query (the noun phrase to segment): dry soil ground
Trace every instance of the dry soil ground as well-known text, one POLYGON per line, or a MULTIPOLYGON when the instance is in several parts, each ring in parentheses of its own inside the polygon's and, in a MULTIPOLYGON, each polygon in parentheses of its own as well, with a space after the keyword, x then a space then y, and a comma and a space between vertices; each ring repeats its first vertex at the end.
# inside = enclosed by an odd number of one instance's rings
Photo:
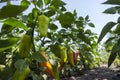
POLYGON ((69 78, 65 78, 60 80, 120 80, 120 67, 115 67, 117 66, 111 65, 108 69, 107 64, 103 64, 99 67, 95 68, 91 70, 86 71, 85 70, 84 75, 78 76, 76 77, 72 76, 69 78))

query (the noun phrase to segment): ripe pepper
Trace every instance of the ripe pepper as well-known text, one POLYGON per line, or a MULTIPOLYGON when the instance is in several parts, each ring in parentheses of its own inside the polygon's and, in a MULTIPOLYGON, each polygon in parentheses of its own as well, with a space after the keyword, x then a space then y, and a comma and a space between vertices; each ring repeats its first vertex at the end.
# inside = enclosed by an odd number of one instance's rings
POLYGON ((41 52, 42 56, 46 59, 46 62, 39 62, 38 65, 40 67, 46 67, 45 72, 51 76, 51 77, 55 78, 55 75, 53 71, 52 66, 48 60, 48 58, 45 54, 45 52, 41 52))
POLYGON ((27 34, 23 35, 23 36, 19 45, 19 53, 18 54, 20 58, 25 58, 29 56, 30 50, 32 47, 32 39, 30 35, 27 34))
POLYGON ((49 20, 50 20, 47 16, 43 15, 39 15, 41 16, 38 16, 38 26, 40 34, 41 38, 42 37, 46 36, 48 30, 49 20))
POLYGON ((75 64, 77 61, 79 52, 73 52, 74 62, 75 64))

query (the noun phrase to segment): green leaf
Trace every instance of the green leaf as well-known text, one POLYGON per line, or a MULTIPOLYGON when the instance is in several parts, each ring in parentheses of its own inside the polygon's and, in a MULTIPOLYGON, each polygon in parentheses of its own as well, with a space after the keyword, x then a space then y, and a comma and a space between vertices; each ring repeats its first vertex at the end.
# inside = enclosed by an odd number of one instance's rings
POLYGON ((15 27, 21 28, 25 30, 29 29, 20 21, 14 18, 8 18, 10 19, 6 19, 4 22, 4 24, 5 24, 15 27))
POLYGON ((73 14, 69 12, 64 13, 66 14, 61 14, 58 19, 62 26, 63 27, 70 27, 71 25, 74 21, 75 20, 73 14))
MULTIPOLYGON (((53 65, 53 71, 55 74, 55 78, 56 80, 60 80, 59 72, 58 67, 58 65, 53 65)), ((56 64, 57 64, 57 63, 56 62, 56 64)))
POLYGON ((91 34, 92 33, 90 29, 87 29, 84 34, 91 34))
POLYGON ((4 34, 6 34, 12 31, 14 27, 6 24, 3 24, 1 29, 1 33, 4 34))
POLYGON ((109 4, 116 5, 120 5, 120 0, 108 0, 102 4, 109 4))
POLYGON ((89 25, 89 26, 94 28, 96 26, 91 22, 87 24, 89 25))
POLYGON ((0 0, 0 3, 9 1, 7 0, 0 0))
POLYGON ((52 1, 50 0, 44 0, 44 3, 47 5, 52 1))
POLYGON ((37 8, 33 8, 32 11, 32 15, 34 18, 35 20, 37 18, 38 14, 38 9, 37 8))
POLYGON ((120 14, 120 7, 118 10, 118 14, 120 14))
POLYGON ((87 54, 84 54, 85 57, 88 62, 92 63, 93 59, 93 57, 91 53, 87 52, 85 53, 87 54))
POLYGON ((78 37, 79 38, 84 42, 90 45, 91 45, 91 42, 90 41, 92 40, 88 39, 90 38, 84 35, 86 34, 80 33, 77 35, 78 37))
POLYGON ((34 17, 32 13, 29 13, 27 19, 29 22, 28 24, 31 24, 33 23, 34 17), (31 22, 32 23, 30 23, 30 22, 31 22))
POLYGON ((54 11, 56 10, 50 10, 44 13, 44 14, 49 17, 53 16, 56 12, 54 11))
POLYGON ((26 68, 27 68, 28 65, 27 64, 25 60, 24 59, 20 59, 16 61, 14 65, 17 70, 22 73, 22 71, 26 68))
POLYGON ((67 4, 60 0, 52 0, 51 5, 54 5, 56 8, 61 7, 67 4))
POLYGON ((26 7, 28 6, 24 6, 14 5, 9 5, 5 6, 0 9, 0 19, 11 17, 15 17, 21 13, 28 8, 26 7))
POLYGON ((21 6, 29 6, 30 4, 30 2, 26 0, 22 0, 21 2, 21 6))
POLYGON ((88 15, 85 17, 85 21, 88 21, 89 20, 89 16, 88 15))
POLYGON ((32 54, 31 58, 37 61, 38 62, 45 62, 47 60, 39 53, 36 53, 32 54))
POLYGON ((56 44, 55 45, 51 45, 50 47, 53 54, 54 53, 57 57, 61 58, 61 56, 60 51, 61 51, 59 46, 61 45, 56 44))
POLYGON ((33 80, 41 80, 41 77, 40 76, 35 74, 35 73, 31 71, 30 76, 31 76, 33 80))
POLYGON ((62 8, 59 10, 63 11, 66 11, 66 9, 63 5, 62 8))
POLYGON ((108 66, 109 68, 111 64, 112 64, 116 57, 118 52, 119 52, 120 48, 120 45, 115 44, 112 49, 111 53, 108 60, 108 66))
POLYGON ((19 39, 17 38, 11 38, 4 40, 0 40, 0 52, 8 49, 12 47, 17 43, 19 39))
POLYGON ((55 44, 56 45, 52 45, 50 46, 51 50, 55 55, 56 56, 62 60, 64 62, 66 62, 67 58, 67 56, 66 49, 67 51, 66 47, 65 47, 61 45, 55 44))
POLYGON ((119 59, 120 57, 120 50, 118 53, 119 59))
POLYGON ((81 15, 79 18, 80 21, 84 21, 84 19, 81 15))
POLYGON ((117 21, 117 23, 120 23, 120 16, 117 21))
POLYGON ((120 6, 115 6, 116 10, 116 13, 120 14, 120 6))
POLYGON ((77 16, 77 13, 75 9, 73 12, 74 17, 75 16, 77 16))
POLYGON ((100 35, 98 39, 98 43, 102 40, 107 33, 112 29, 110 28, 112 28, 117 24, 114 22, 108 22, 103 28, 100 35))
POLYGON ((112 40, 118 37, 110 37, 110 38, 106 40, 105 44, 106 44, 112 40))
POLYGON ((84 22, 80 20, 79 21, 75 21, 76 24, 78 28, 81 27, 85 26, 84 25, 84 22))
POLYGON ((120 22, 115 29, 114 32, 116 34, 120 34, 120 22))
POLYGON ((42 0, 38 0, 38 2, 36 3, 39 8, 42 8, 43 6, 43 1, 42 0))
POLYGON ((116 8, 115 7, 112 7, 107 9, 102 13, 112 14, 115 14, 116 12, 116 8))
POLYGON ((53 30, 57 30, 58 28, 58 26, 54 24, 50 24, 49 27, 49 29, 53 30))
MULTIPOLYGON (((4 56, 5 62, 5 64, 3 65, 1 64, 0 68, 1 68, 0 74, 0 78, 3 80, 5 80, 3 79, 10 80, 8 79, 12 76, 10 75, 13 74, 13 68, 11 68, 8 66, 4 67, 6 66, 4 66, 6 64, 6 60, 4 56), (4 77, 5 77, 5 78, 4 79, 4 77)), ((2 59, 1 57, 0 59, 2 59)))

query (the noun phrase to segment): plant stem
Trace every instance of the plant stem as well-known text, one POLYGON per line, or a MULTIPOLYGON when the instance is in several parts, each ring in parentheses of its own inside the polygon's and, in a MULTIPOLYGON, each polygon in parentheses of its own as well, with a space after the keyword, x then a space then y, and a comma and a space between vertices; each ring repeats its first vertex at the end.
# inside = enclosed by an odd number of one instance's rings
POLYGON ((31 31, 32 33, 32 40, 33 48, 33 52, 36 52, 34 41, 34 33, 35 27, 37 23, 36 23, 38 19, 38 17, 36 17, 35 22, 31 31))

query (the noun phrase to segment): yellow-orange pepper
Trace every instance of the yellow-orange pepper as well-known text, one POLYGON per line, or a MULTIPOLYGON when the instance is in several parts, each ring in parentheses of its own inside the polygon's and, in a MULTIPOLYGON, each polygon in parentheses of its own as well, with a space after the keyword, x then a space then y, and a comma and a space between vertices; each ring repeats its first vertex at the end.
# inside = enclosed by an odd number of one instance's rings
POLYGON ((45 52, 41 52, 42 56, 46 59, 46 62, 39 62, 38 65, 40 67, 46 67, 45 72, 50 75, 50 76, 54 78, 55 76, 54 72, 53 71, 52 66, 48 60, 48 58, 45 54, 45 52))

